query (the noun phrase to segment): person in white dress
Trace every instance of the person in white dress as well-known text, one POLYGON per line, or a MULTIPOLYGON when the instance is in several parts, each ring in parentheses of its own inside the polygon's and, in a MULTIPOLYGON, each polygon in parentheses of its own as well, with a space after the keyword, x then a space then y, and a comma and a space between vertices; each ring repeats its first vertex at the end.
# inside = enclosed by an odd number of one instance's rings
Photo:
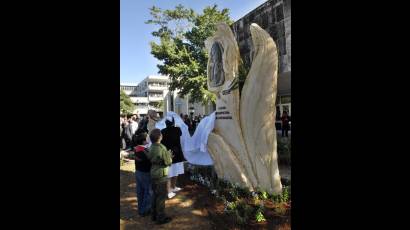
POLYGON ((171 150, 173 155, 172 160, 172 164, 169 169, 168 176, 169 179, 168 184, 168 197, 171 198, 175 196, 177 192, 181 190, 181 188, 177 187, 177 179, 178 175, 184 174, 184 166, 183 162, 186 161, 183 154, 181 145, 180 140, 182 133, 180 128, 174 126, 174 121, 173 117, 171 122, 168 118, 165 122, 166 128, 162 129, 161 131, 163 138, 161 142, 168 150, 171 150))

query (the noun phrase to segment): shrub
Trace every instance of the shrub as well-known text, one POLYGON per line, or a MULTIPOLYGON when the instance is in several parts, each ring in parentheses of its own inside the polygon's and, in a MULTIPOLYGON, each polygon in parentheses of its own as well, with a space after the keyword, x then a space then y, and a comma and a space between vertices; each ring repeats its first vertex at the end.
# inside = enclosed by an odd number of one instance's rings
POLYGON ((290 200, 290 196, 289 187, 284 186, 282 190, 282 194, 274 195, 273 194, 271 198, 273 202, 278 204, 281 203, 285 203, 289 201, 290 200))
POLYGON ((261 222, 266 221, 266 220, 263 214, 263 210, 261 208, 257 208, 255 215, 255 218, 256 222, 261 222))
POLYGON ((232 202, 227 202, 226 208, 227 214, 233 217, 238 224, 242 225, 247 223, 252 215, 253 210, 251 206, 246 203, 246 201, 242 200, 238 201, 232 202))
POLYGON ((249 188, 245 187, 241 187, 240 186, 236 187, 236 188, 238 196, 246 198, 251 197, 251 190, 250 192, 249 188))

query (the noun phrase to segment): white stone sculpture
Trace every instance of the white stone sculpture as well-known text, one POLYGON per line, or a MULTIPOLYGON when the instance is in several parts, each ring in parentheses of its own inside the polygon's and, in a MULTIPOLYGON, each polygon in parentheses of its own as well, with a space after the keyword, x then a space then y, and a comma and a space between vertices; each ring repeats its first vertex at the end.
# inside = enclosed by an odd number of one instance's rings
POLYGON ((217 30, 214 36, 207 39, 205 44, 210 56, 208 62, 208 89, 217 95, 215 128, 208 138, 208 150, 214 162, 214 166, 218 176, 253 190, 258 187, 275 194, 281 193, 282 189, 277 160, 277 148, 275 122, 276 109, 275 103, 277 88, 278 55, 276 45, 268 33, 254 23, 250 26, 250 30, 254 49, 252 65, 247 76, 240 96, 238 89, 232 89, 232 85, 237 83, 240 55, 238 45, 230 28, 226 23, 217 24, 217 30))
POLYGON ((148 114, 147 114, 149 119, 148 122, 147 128, 150 133, 154 128, 155 130, 155 125, 160 119, 159 115, 158 114, 155 110, 148 110, 148 114))

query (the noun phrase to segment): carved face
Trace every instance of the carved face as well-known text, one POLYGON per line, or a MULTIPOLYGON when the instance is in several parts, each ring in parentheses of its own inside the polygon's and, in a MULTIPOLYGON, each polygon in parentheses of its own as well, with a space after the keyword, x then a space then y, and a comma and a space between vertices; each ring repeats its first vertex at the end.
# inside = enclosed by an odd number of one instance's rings
POLYGON ((216 42, 212 45, 210 56, 211 62, 210 60, 209 70, 208 68, 210 86, 212 87, 216 87, 220 86, 224 83, 225 79, 225 76, 223 68, 223 64, 222 59, 223 49, 220 43, 216 42))

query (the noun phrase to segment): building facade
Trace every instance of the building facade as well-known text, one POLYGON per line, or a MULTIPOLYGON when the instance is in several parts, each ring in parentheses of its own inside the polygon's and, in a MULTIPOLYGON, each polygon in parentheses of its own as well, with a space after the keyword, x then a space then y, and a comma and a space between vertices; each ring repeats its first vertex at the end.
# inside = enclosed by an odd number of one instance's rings
POLYGON ((208 115, 214 111, 216 110, 215 105, 211 104, 211 103, 205 106, 200 103, 195 103, 189 102, 189 95, 185 96, 187 97, 182 98, 178 96, 178 91, 169 91, 164 99, 164 114, 166 115, 167 110, 168 111, 173 111, 178 114, 188 114, 189 116, 208 115))
POLYGON ((130 98, 136 107, 134 113, 141 116, 145 116, 149 110, 155 110, 162 114, 163 112, 163 106, 160 105, 164 103, 164 98, 168 91, 168 84, 169 80, 167 76, 155 75, 150 75, 143 80, 139 83, 120 83, 120 89, 124 91, 130 98))
POLYGON ((232 25, 232 29, 237 40, 242 59, 246 67, 250 67, 252 64, 252 59, 253 47, 250 32, 250 27, 251 23, 256 23, 270 34, 277 46, 279 55, 278 86, 278 91, 276 104, 277 106, 277 120, 284 111, 288 111, 291 115, 291 9, 291 0, 269 0, 264 3, 238 20, 232 25))
MULTIPOLYGON (((168 76, 156 75, 149 75, 138 84, 136 91, 136 95, 141 98, 144 97, 148 103, 147 110, 149 109, 156 110, 161 116, 164 110, 164 99, 168 93, 169 80, 168 76)), ((146 112, 141 115, 145 115, 148 113, 146 112)))
POLYGON ((146 114, 148 109, 148 102, 147 98, 143 97, 139 97, 137 93, 139 87, 137 83, 120 83, 120 90, 122 90, 128 95, 135 106, 135 108, 133 112, 135 114, 146 114))

